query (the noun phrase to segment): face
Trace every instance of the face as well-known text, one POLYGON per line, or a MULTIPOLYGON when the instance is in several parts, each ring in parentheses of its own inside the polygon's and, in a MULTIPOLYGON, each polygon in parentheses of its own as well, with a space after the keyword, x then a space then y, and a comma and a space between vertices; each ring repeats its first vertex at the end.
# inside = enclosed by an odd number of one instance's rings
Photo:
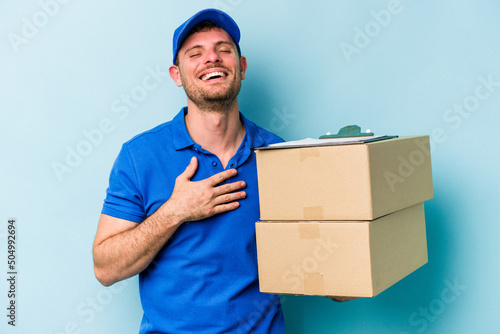
POLYGON ((193 34, 186 39, 178 53, 179 65, 170 67, 170 74, 178 86, 183 86, 189 100, 202 109, 216 110, 235 102, 241 86, 241 80, 245 78, 246 58, 238 56, 236 47, 231 38, 223 29, 213 29, 193 34))

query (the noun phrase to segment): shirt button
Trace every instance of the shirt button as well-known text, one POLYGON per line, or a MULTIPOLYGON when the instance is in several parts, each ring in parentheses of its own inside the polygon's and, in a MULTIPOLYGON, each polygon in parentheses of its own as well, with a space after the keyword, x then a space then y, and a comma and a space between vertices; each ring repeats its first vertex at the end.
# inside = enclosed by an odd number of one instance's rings
POLYGON ((233 162, 230 166, 231 168, 235 168, 233 167, 235 166, 233 162))
POLYGON ((217 162, 215 161, 213 161, 212 164, 213 167, 216 167, 217 166, 217 162))

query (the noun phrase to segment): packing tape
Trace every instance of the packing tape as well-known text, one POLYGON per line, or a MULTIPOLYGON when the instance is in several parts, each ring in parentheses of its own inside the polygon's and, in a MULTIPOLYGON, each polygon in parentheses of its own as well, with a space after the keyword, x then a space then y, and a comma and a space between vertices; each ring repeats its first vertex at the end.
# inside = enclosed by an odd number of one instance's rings
POLYGON ((302 239, 316 239, 320 237, 319 227, 319 223, 300 223, 299 226, 299 238, 302 239))
POLYGON ((301 148, 299 149, 300 157, 300 162, 302 162, 308 158, 313 157, 320 157, 320 152, 318 148, 301 148))
POLYGON ((304 207, 303 210, 303 215, 305 220, 323 220, 323 206, 314 206, 312 207, 304 207))
POLYGON ((304 273, 304 290, 305 294, 310 295, 324 295, 324 278, 322 274, 318 272, 313 272, 311 273, 304 273))

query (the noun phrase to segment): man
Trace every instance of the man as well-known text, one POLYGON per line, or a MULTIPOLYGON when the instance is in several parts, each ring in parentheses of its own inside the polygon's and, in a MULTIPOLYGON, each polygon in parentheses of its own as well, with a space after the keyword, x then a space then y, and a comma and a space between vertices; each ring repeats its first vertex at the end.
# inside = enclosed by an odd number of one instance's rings
POLYGON ((98 227, 93 249, 95 274, 102 284, 108 286, 116 282, 139 274, 139 287, 144 314, 139 333, 283 333, 284 324, 279 298, 275 295, 259 293, 254 224, 259 218, 256 166, 254 148, 282 141, 279 137, 257 126, 239 113, 237 96, 247 68, 246 58, 240 55, 238 25, 226 14, 212 8, 195 14, 175 31, 173 41, 174 64, 168 69, 176 85, 184 87, 187 97, 187 104, 173 120, 137 136, 125 143, 111 171, 110 182, 98 227))

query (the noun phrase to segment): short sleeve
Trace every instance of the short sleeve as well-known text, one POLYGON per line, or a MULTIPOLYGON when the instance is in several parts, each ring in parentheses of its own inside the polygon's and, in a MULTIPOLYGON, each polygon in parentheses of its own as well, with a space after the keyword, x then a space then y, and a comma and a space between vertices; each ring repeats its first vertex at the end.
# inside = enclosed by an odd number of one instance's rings
POLYGON ((116 160, 110 173, 109 184, 101 213, 118 218, 140 223, 146 218, 140 187, 138 183, 137 172, 135 168, 133 160, 125 145, 124 145, 116 160))

